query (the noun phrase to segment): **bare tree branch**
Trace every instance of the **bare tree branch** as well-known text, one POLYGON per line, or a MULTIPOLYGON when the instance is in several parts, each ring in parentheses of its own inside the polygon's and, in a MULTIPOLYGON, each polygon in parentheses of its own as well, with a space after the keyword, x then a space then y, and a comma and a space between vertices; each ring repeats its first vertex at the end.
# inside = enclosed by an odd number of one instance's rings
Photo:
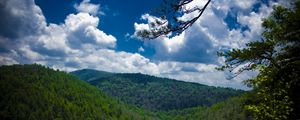
POLYGON ((186 5, 192 2, 194 0, 179 0, 178 4, 174 4, 174 2, 168 3, 172 5, 167 9, 172 9, 170 10, 163 10, 163 15, 162 15, 153 22, 148 23, 150 29, 148 30, 143 30, 137 31, 137 36, 142 38, 145 39, 154 39, 160 36, 175 35, 177 35, 181 33, 191 26, 199 19, 211 1, 212 0, 208 0, 203 7, 199 7, 197 6, 193 8, 189 9, 185 9, 185 5, 186 5), (178 14, 182 14, 180 15, 182 16, 186 14, 194 13, 195 12, 199 13, 196 16, 189 20, 183 21, 185 20, 179 20, 178 18, 178 14), (165 22, 160 22, 160 21, 164 21, 165 22))

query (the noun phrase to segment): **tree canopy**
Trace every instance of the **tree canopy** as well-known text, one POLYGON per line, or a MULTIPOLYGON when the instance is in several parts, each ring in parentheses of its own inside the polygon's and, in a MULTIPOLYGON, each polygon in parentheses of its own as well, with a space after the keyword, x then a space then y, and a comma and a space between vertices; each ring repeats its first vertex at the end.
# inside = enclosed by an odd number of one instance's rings
POLYGON ((71 120, 94 119, 98 120, 102 119, 109 120, 115 120, 150 119, 150 120, 159 119, 152 113, 136 107, 128 105, 106 94, 94 87, 75 77, 64 72, 57 71, 43 66, 34 64, 35 65, 22 65, 0 66, 0 120, 17 120, 21 119, 40 120, 49 120, 58 119, 71 120))
MULTIPOLYGON (((199 106, 185 109, 168 111, 151 111, 137 107, 133 105, 126 104, 116 98, 106 94, 100 90, 82 80, 80 80, 72 75, 45 67, 37 64, 31 65, 22 65, 0 66, 0 119, 3 120, 27 119, 34 120, 54 119, 75 120, 79 119, 114 120, 166 120, 199 119, 207 120, 218 119, 239 120, 247 119, 248 115, 246 111, 242 109, 243 101, 243 97, 236 97, 230 98, 219 103, 215 104, 210 107, 204 106, 199 106)), ((96 77, 103 77, 109 75, 110 73, 99 71, 89 71, 93 73, 102 73, 96 77)), ((85 73, 85 70, 81 72, 88 81, 91 76, 85 73)), ((133 93, 132 95, 126 97, 130 99, 135 98, 133 93)), ((144 80, 135 80, 136 82, 144 80)), ((180 91, 184 93, 188 91, 180 91)), ((149 100, 151 98, 144 98, 149 100)), ((165 100, 159 100, 162 102, 165 100)))
POLYGON ((226 58, 225 65, 220 68, 221 70, 228 69, 230 70, 237 69, 236 75, 246 70, 259 70, 258 76, 245 82, 254 88, 253 92, 254 94, 246 107, 246 108, 251 111, 256 119, 272 119, 276 120, 291 119, 297 119, 300 115, 300 106, 299 89, 300 85, 299 81, 300 65, 300 25, 300 1, 297 1, 292 8, 287 8, 280 6, 274 6, 274 10, 268 18, 263 19, 262 25, 264 29, 261 40, 248 43, 246 48, 240 49, 236 49, 226 52, 220 52, 219 55, 226 58))
POLYGON ((70 73, 80 78, 95 86, 105 93, 114 96, 127 103, 135 105, 150 110, 171 110, 175 109, 180 110, 186 108, 194 107, 199 106, 210 106, 234 96, 238 96, 246 92, 245 91, 232 89, 233 88, 226 88, 209 86, 201 84, 179 81, 173 79, 163 78, 148 75, 137 73, 109 73, 101 71, 91 70, 83 69, 85 70, 78 70, 70 73))

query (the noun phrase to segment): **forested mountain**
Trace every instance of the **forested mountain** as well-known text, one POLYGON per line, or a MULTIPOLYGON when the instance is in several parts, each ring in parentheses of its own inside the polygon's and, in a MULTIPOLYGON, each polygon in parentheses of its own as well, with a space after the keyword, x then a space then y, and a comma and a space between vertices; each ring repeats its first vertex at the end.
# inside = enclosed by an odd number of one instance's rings
MULTIPOLYGON (((0 120, 13 119, 76 119, 103 119, 108 120, 113 119, 126 120, 157 119, 166 120, 197 119, 210 120, 214 119, 235 120, 242 120, 247 118, 247 114, 243 109, 241 97, 231 98, 211 106, 212 107, 201 106, 179 110, 163 111, 157 111, 155 112, 146 110, 130 105, 128 105, 110 96, 105 94, 100 90, 93 86, 75 77, 64 72, 56 71, 52 69, 44 67, 40 65, 35 64, 33 65, 24 65, 0 66, 0 88, 1 92, 0 97, 0 120)), ((149 79, 141 81, 133 78, 131 82, 147 84, 156 84, 155 82, 161 83, 160 78, 156 78, 156 80, 151 81, 152 76, 137 74, 139 76, 149 77, 149 79)), ((133 74, 118 74, 119 78, 125 79, 126 76, 128 80, 133 74)), ((170 84, 169 81, 164 79, 163 83, 169 83, 164 85, 172 85, 178 82, 187 85, 185 82, 173 81, 170 84)), ((191 88, 194 84, 189 83, 191 88)), ((99 80, 94 80, 93 82, 99 82, 99 80)), ((179 98, 173 97, 175 101, 179 98)), ((111 79, 114 80, 116 76, 115 76, 111 79)))
POLYGON ((137 106, 151 110, 169 110, 178 109, 176 110, 187 108, 199 106, 210 106, 214 104, 225 100, 231 97, 241 95, 245 91, 228 88, 213 87, 200 84, 180 81, 165 78, 161 78, 142 74, 138 73, 116 73, 114 74, 105 72, 104 76, 102 71, 88 70, 84 69, 84 70, 75 71, 70 73, 86 81, 100 89, 104 92, 110 95, 114 96, 127 103, 137 105, 137 106))
POLYGON ((95 87, 75 77, 64 72, 55 71, 49 68, 46 68, 40 65, 15 65, 11 66, 1 66, 0 69, 0 101, 0 120, 13 119, 36 119, 40 120, 53 119, 72 119, 76 120, 93 119, 157 119, 150 116, 150 112, 146 112, 133 106, 129 106, 105 94, 95 87))
POLYGON ((209 107, 201 106, 179 110, 169 111, 164 114, 167 114, 165 115, 172 116, 172 120, 252 120, 252 118, 250 114, 244 108, 244 102, 246 101, 245 96, 241 96, 237 97, 233 97, 226 100, 213 105, 209 107))
POLYGON ((114 74, 109 72, 101 71, 90 69, 81 69, 83 70, 78 70, 70 73, 76 75, 78 77, 80 78, 78 79, 84 80, 89 82, 90 81, 105 77, 109 77, 114 75, 114 74))

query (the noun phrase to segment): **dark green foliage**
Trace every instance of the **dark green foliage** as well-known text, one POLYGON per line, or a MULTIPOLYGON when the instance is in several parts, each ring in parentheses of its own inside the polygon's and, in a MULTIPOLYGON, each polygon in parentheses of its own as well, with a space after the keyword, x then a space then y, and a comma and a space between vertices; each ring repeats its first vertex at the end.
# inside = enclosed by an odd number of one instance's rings
POLYGON ((250 116, 244 108, 243 109, 245 100, 244 97, 232 97, 225 101, 215 104, 210 107, 198 107, 190 108, 178 111, 170 111, 165 114, 167 114, 171 116, 175 116, 173 118, 173 120, 251 120, 251 118, 250 116))
MULTIPOLYGON (((216 104, 211 107, 198 107, 181 110, 163 111, 152 112, 135 107, 127 105, 105 94, 95 87, 90 85, 85 82, 80 80, 73 76, 65 73, 66 72, 55 71, 49 68, 34 64, 35 65, 24 65, 2 66, 0 68, 0 88, 1 92, 0 99, 0 120, 11 119, 36 119, 40 120, 49 119, 96 119, 100 120, 102 119, 129 120, 138 119, 136 120, 151 119, 173 120, 176 119, 206 119, 211 120, 220 118, 230 120, 234 120, 238 118, 242 120, 246 118, 246 114, 241 107, 242 102, 240 98, 233 98, 220 103, 216 104)), ((178 83, 190 86, 190 87, 194 85, 193 83, 188 83, 176 81, 169 82, 170 80, 159 78, 157 78, 153 81, 151 80, 152 76, 147 76, 139 74, 136 74, 138 76, 149 77, 149 80, 132 79, 131 83, 146 84, 156 84, 155 82, 159 83, 163 80, 164 85, 169 85, 173 86, 173 84, 178 83)), ((119 74, 119 77, 123 79, 132 77, 134 74, 119 74)), ((208 87, 203 85, 199 85, 203 87, 208 87)), ((176 96, 172 99, 176 100, 176 96)))
POLYGON ((299 98, 300 84, 299 77, 300 71, 300 0, 294 0, 294 8, 285 8, 281 6, 275 6, 274 10, 270 16, 263 20, 262 26, 265 28, 262 34, 262 40, 248 43, 247 48, 241 49, 237 49, 227 52, 219 53, 226 58, 226 64, 220 69, 227 69, 231 70, 236 68, 241 65, 246 65, 238 70, 237 74, 238 74, 245 70, 259 70, 260 72, 258 76, 245 82, 254 88, 252 97, 249 98, 246 108, 253 113, 255 119, 270 120, 285 120, 300 119, 300 96, 299 98))
POLYGON ((36 119, 40 120, 55 119, 72 119, 76 120, 95 119, 126 119, 130 120, 135 119, 156 119, 148 116, 155 116, 150 113, 134 107, 126 105, 125 104, 110 97, 104 94, 95 87, 90 85, 85 82, 80 80, 73 76, 65 73, 46 68, 40 65, 15 65, 11 66, 0 66, 0 92, 1 90, 0 98, 0 120, 11 119, 16 119, 20 120, 27 119, 36 119))
POLYGON ((72 74, 73 74, 77 76, 78 77, 80 78, 78 79, 84 80, 89 82, 90 81, 101 78, 105 77, 109 77, 115 75, 112 73, 107 72, 103 71, 99 71, 90 69, 81 69, 83 70, 79 70, 69 73, 72 74))
MULTIPOLYGON (((137 73, 138 74, 115 74, 112 76, 104 77, 88 82, 97 87, 103 91, 108 94, 116 97, 127 103, 136 105, 140 107, 152 110, 165 110, 180 109, 198 106, 210 106, 214 104, 225 100, 230 97, 240 95, 245 91, 227 88, 213 87, 208 86, 195 83, 186 82, 169 79, 165 78, 161 78, 137 73)), ((72 72, 73 74, 80 73, 79 77, 83 74, 88 74, 81 70, 76 72, 72 72)), ((99 76, 96 74, 90 76, 90 77, 99 76)), ((90 79, 89 77, 85 79, 90 79)), ((86 72, 90 71, 85 71, 86 72)))

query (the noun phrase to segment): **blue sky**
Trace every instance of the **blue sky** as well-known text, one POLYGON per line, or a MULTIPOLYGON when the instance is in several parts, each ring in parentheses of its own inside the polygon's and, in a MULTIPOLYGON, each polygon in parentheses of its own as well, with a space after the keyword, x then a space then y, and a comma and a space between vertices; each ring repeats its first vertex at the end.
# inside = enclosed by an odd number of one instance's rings
MULTIPOLYGON (((124 0, 120 1, 112 0, 30 0, 23 1, 17 0, 8 0, 0 3, 0 15, 4 17, 0 21, 0 65, 38 63, 57 69, 67 71, 71 71, 86 68, 95 69, 113 72, 120 72, 141 73, 187 81, 200 83, 214 86, 231 87, 241 89, 250 89, 241 83, 242 81, 256 75, 256 71, 245 72, 232 80, 225 80, 231 74, 227 71, 217 71, 214 69, 224 63, 224 58, 220 58, 215 55, 217 51, 229 50, 233 48, 243 48, 247 42, 260 39, 260 35, 263 30, 261 26, 261 19, 267 17, 272 11, 272 5, 285 4, 284 0, 274 1, 262 0, 218 0, 212 1, 199 20, 196 21, 193 26, 177 36, 171 37, 162 37, 152 40, 141 40, 136 35, 136 31, 144 29, 149 29, 146 23, 156 18, 150 12, 161 4, 161 0, 150 1, 130 0, 124 0)), ((207 0, 195 0, 185 7, 189 8, 203 5, 207 0)), ((187 19, 195 15, 193 14, 184 15, 181 19, 187 19)))
MULTIPOLYGON (((100 10, 105 14, 99 14, 96 16, 100 17, 101 21, 99 24, 99 28, 107 33, 111 34, 118 39, 117 44, 115 50, 120 51, 134 52, 138 52, 138 48, 142 46, 143 42, 139 40, 129 40, 129 38, 125 35, 134 33, 133 23, 140 20, 141 15, 150 11, 159 6, 161 1, 158 0, 154 1, 145 1, 141 2, 138 0, 124 0, 120 1, 112 0, 101 0, 103 1, 95 0, 91 0, 90 3, 95 4, 100 4, 100 10)), ((57 23, 55 24, 63 23, 67 15, 76 12, 74 8, 74 4, 78 4, 82 1, 80 0, 73 1, 69 0, 62 0, 64 1, 58 0, 49 1, 41 0, 36 0, 36 5, 40 6, 46 18, 48 23, 57 23)), ((151 57, 154 53, 154 51, 150 49, 142 53, 144 56, 151 57)))

